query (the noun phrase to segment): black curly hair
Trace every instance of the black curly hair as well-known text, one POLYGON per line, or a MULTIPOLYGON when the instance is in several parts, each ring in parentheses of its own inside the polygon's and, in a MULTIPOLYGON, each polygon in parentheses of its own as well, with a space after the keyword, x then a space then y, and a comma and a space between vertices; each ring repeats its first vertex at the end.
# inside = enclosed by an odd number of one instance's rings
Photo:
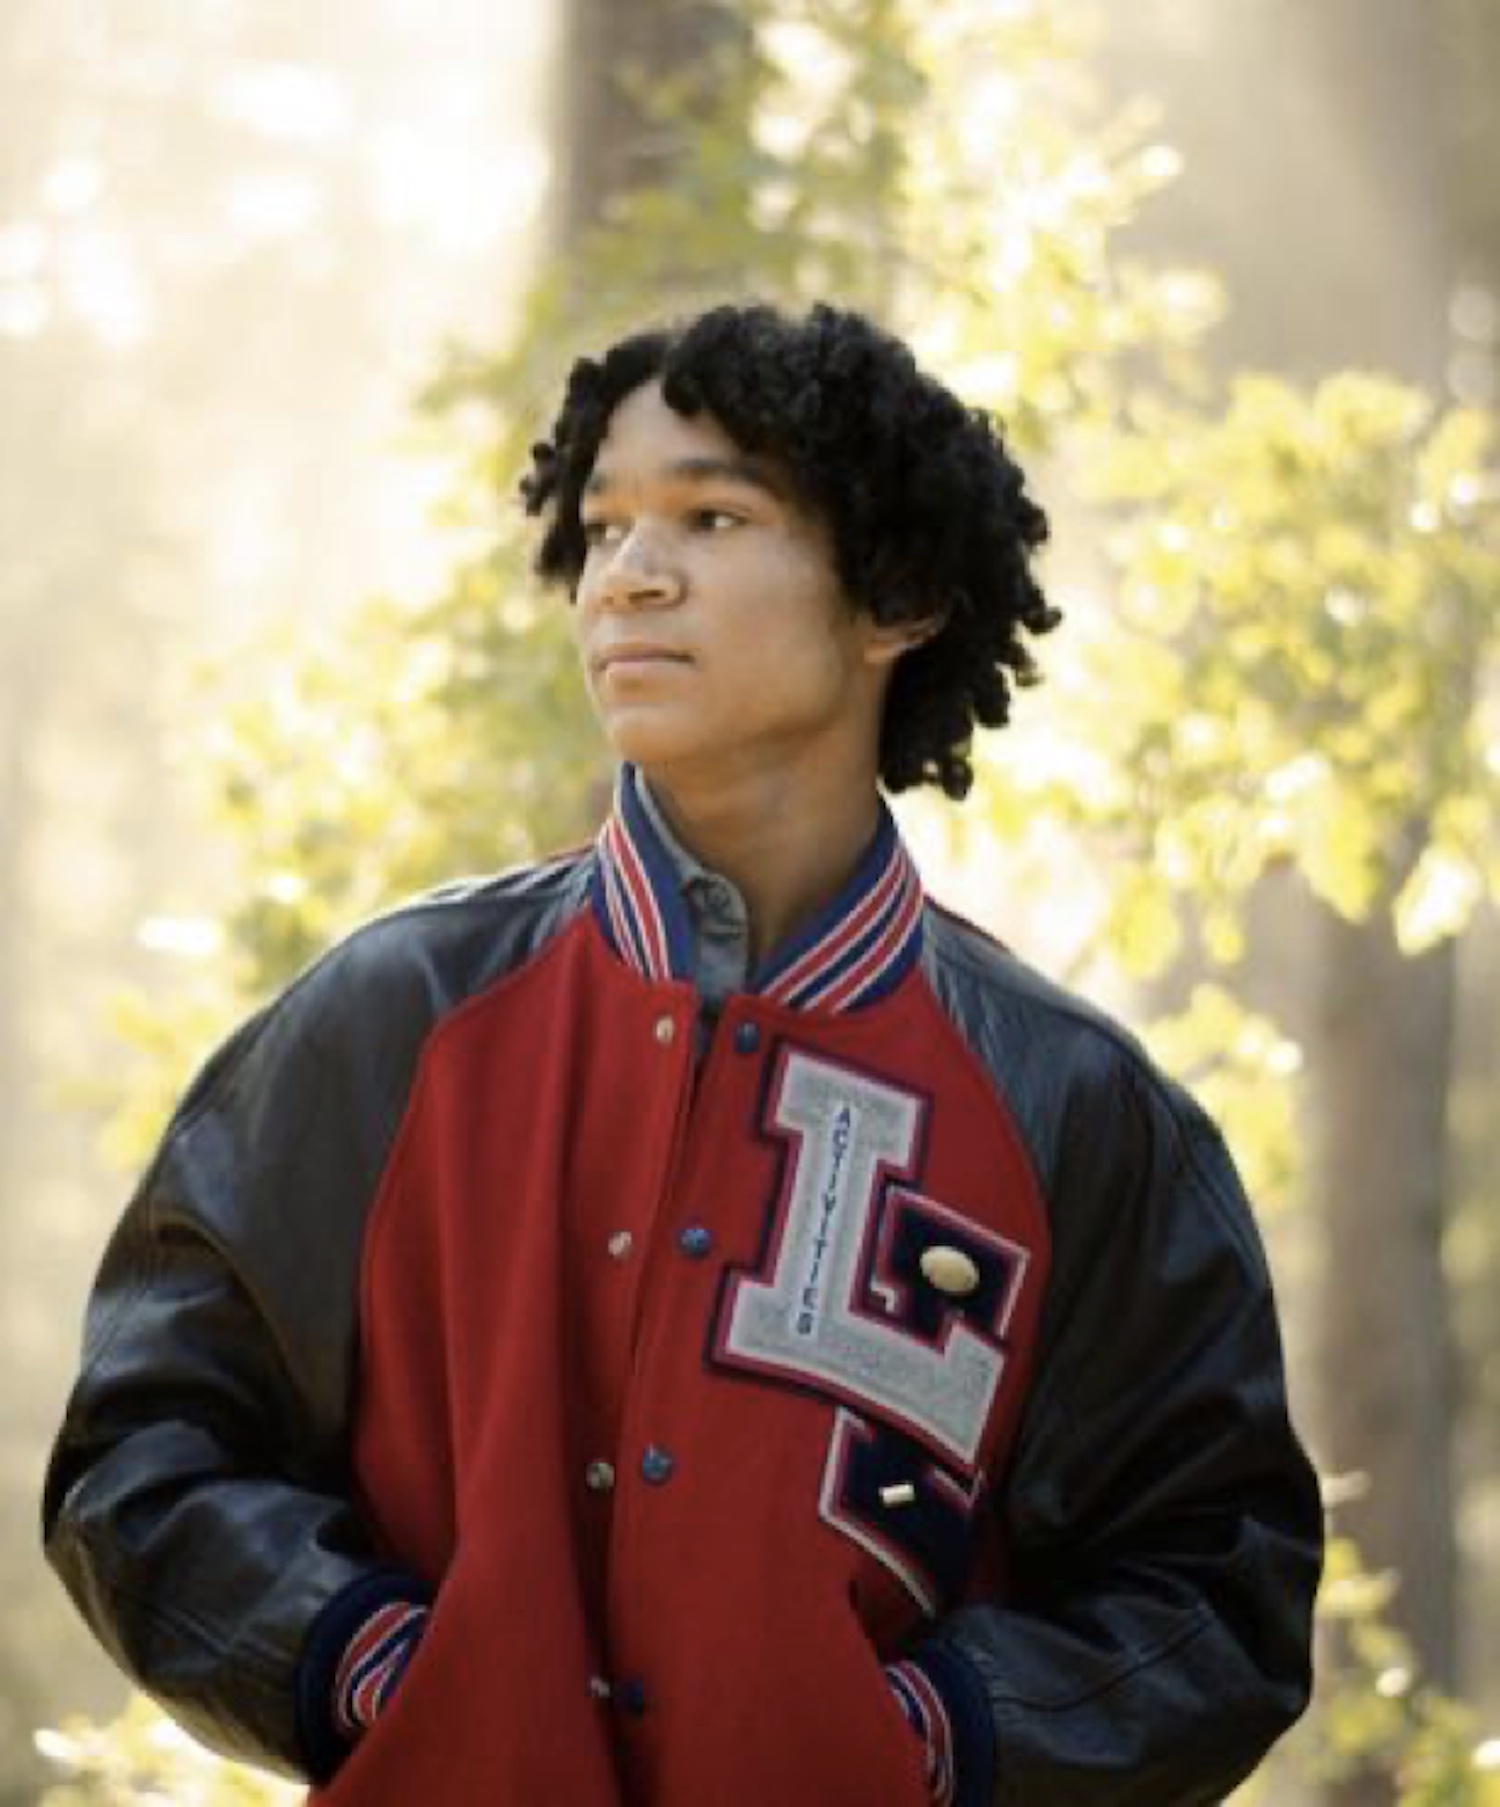
POLYGON ((763 304, 719 306, 673 326, 638 333, 573 366, 551 437, 536 444, 521 490, 528 514, 548 517, 534 564, 541 578, 577 587, 587 551, 579 517, 580 497, 614 410, 628 393, 656 378, 670 407, 689 418, 704 410, 747 452, 771 457, 791 473, 798 496, 830 526, 838 574, 848 596, 882 623, 941 619, 937 633, 899 658, 886 699, 879 752, 880 781, 892 792, 930 781, 960 799, 972 785, 971 744, 975 725, 999 726, 1008 720, 1012 685, 1036 682, 1039 672, 1021 636, 1048 633, 1060 619, 1033 579, 1030 556, 1048 535, 1046 515, 1024 492, 1024 477, 987 413, 968 407, 919 369, 909 348, 859 314, 819 303, 800 319, 763 304))

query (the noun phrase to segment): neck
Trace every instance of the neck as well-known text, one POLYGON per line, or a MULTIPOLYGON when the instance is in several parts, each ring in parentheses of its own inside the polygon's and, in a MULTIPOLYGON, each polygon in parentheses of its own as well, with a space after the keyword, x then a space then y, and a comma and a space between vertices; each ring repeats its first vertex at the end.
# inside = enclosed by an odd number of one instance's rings
POLYGON ((834 898, 848 879, 875 832, 879 818, 879 798, 873 771, 864 783, 851 785, 846 774, 799 778, 794 786, 772 772, 750 772, 733 781, 695 782, 670 773, 646 771, 653 794, 676 835, 703 863, 732 881, 744 896, 749 914, 753 957, 758 962, 834 898))

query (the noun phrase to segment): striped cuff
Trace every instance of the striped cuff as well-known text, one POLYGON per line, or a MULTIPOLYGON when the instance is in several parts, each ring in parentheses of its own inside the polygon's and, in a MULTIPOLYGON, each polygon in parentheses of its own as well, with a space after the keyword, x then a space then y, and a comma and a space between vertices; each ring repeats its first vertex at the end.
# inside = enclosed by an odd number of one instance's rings
POLYGON ((984 1682, 970 1660, 950 1644, 933 1642, 921 1646, 910 1657, 887 1665, 885 1672, 897 1700, 923 1745, 929 1790, 937 1807, 989 1807, 994 1795, 996 1763, 994 1727, 984 1682))
POLYGON ((923 1746, 925 1776, 930 1797, 937 1807, 951 1807, 954 1800, 953 1742, 951 1724, 943 1701, 922 1669, 912 1661, 899 1661, 885 1666, 886 1677, 897 1702, 923 1746))
POLYGON ((381 1607, 364 1622, 352 1637, 335 1672, 333 1687, 333 1718, 336 1731, 351 1742, 372 1725, 406 1669, 427 1620, 428 1607, 398 1600, 381 1607))
POLYGON ((352 1746, 390 1698, 408 1664, 425 1625, 431 1593, 413 1574, 384 1568, 362 1577, 330 1599, 314 1622, 305 1641, 297 1672, 297 1724, 306 1767, 312 1780, 321 1784, 331 1778, 352 1746))

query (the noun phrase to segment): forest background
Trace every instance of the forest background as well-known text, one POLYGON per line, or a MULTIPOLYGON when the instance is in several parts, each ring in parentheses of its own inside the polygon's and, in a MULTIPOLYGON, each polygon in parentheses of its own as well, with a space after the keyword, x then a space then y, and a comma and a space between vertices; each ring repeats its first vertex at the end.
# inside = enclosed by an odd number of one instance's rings
POLYGON ((1295 1404, 1325 1475, 1337 1546, 1324 1597, 1319 1705, 1251 1791, 1258 1801, 1467 1806, 1500 1798, 1500 1124, 1494 1101, 1500 1022, 1500 496, 1494 407, 1500 390, 1500 5, 1483 0, 1155 0, 1108 12, 1071 1, 554 0, 520 31, 493 6, 12 1, 0 22, 0 955, 0 1241, 5 1402, 0 1529, 0 1803, 257 1797, 275 1788, 204 1763, 122 1690, 73 1617, 36 1551, 36 1488, 75 1359, 83 1294, 124 1192, 172 1097, 219 1033, 339 932, 399 895, 587 833, 606 768, 571 675, 562 610, 529 586, 512 478, 571 357, 628 324, 729 293, 848 300, 880 315, 971 400, 998 410, 1054 518, 1047 585, 1069 617, 1015 726, 981 746, 978 791, 961 812, 917 800, 900 811, 936 889, 1055 974, 1123 1012, 1222 1117, 1260 1208, 1287 1314, 1295 1404))

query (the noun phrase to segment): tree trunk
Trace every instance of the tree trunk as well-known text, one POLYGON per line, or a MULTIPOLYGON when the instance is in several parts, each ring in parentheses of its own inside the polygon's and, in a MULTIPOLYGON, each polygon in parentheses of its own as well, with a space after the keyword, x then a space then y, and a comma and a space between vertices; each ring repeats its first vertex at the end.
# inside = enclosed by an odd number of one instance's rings
POLYGON ((557 119, 553 134, 556 175, 552 205, 553 245, 564 249, 605 218, 612 201, 636 188, 668 181, 683 148, 668 125, 652 119, 638 92, 641 81, 657 88, 701 76, 708 57, 743 40, 747 30, 732 7, 707 0, 562 0, 554 105, 557 119))
POLYGON ((1452 941, 1416 959, 1402 955, 1385 920, 1357 927, 1328 917, 1322 996, 1322 1173, 1327 1253, 1322 1321, 1326 1457, 1334 1472, 1367 1475, 1368 1489, 1347 1508, 1346 1524, 1373 1569, 1391 1569, 1400 1580, 1395 1616, 1414 1642, 1425 1678, 1447 1689, 1456 1682, 1454 1507, 1449 1448, 1454 1392, 1441 1254, 1447 1175, 1445 1106, 1452 1061, 1455 959, 1452 941))
MULTIPOLYGON (((1361 1490, 1339 1517, 1372 1572, 1393 1571, 1398 1586, 1392 1616, 1412 1641, 1423 1681, 1451 1690, 1457 1681, 1455 1506, 1451 1467, 1454 1385, 1441 1254, 1447 1179, 1446 1101, 1452 1068, 1455 950, 1451 941, 1416 959, 1401 954, 1385 918, 1359 927, 1328 917, 1322 995, 1322 1187, 1326 1243, 1322 1321, 1324 1459, 1333 1472, 1359 1475, 1361 1490)), ((1391 1778, 1363 1771, 1328 1791, 1333 1807, 1379 1807, 1395 1798, 1391 1778)))

